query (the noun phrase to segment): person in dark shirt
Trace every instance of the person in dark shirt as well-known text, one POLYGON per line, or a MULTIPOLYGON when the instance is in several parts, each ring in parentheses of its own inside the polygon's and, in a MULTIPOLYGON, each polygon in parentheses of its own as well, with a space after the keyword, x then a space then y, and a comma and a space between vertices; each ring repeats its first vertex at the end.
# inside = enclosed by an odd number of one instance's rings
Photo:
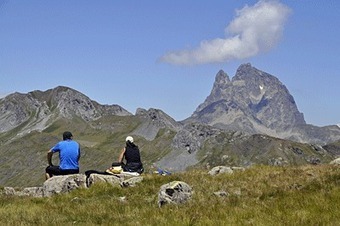
POLYGON ((118 160, 122 165, 123 171, 128 172, 136 172, 140 174, 144 171, 143 165, 141 161, 140 151, 138 147, 134 142, 133 137, 127 135, 126 140, 126 144, 119 156, 118 160), (124 160, 125 158, 125 162, 124 164, 124 160))

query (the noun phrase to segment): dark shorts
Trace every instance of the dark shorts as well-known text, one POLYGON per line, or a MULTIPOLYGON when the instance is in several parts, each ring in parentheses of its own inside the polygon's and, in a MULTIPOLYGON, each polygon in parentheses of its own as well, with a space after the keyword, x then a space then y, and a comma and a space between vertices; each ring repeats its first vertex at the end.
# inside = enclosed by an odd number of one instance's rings
POLYGON ((79 169, 71 169, 63 170, 58 167, 60 166, 48 166, 45 171, 47 172, 45 173, 48 173, 50 177, 54 176, 55 175, 62 175, 77 174, 79 173, 79 169))
POLYGON ((138 163, 132 162, 126 164, 122 164, 123 171, 130 172, 136 172, 140 174, 144 172, 143 164, 140 162, 138 163))

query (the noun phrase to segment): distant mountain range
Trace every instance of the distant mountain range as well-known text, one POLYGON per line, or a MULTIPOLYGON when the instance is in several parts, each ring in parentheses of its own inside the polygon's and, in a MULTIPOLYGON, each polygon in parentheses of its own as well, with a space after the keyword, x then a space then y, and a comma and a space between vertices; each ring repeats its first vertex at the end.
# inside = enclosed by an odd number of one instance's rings
POLYGON ((143 161, 147 169, 151 170, 155 167, 162 167, 172 171, 184 170, 190 167, 211 167, 216 165, 249 166, 256 164, 287 165, 314 164, 327 163, 340 154, 340 129, 337 125, 321 127, 306 124, 303 114, 298 111, 294 98, 290 95, 288 90, 276 77, 255 68, 248 64, 243 64, 238 69, 235 76, 231 79, 222 70, 218 72, 210 95, 197 108, 190 117, 180 122, 176 121, 160 109, 138 109, 134 115, 118 105, 102 105, 73 89, 61 86, 45 91, 33 91, 26 94, 14 93, 0 99, 0 185, 13 186, 26 186, 42 184, 47 150, 59 140, 64 129, 72 131, 76 140, 80 143, 82 148, 81 171, 90 169, 105 170, 117 157, 127 135, 133 135, 142 152, 143 161))

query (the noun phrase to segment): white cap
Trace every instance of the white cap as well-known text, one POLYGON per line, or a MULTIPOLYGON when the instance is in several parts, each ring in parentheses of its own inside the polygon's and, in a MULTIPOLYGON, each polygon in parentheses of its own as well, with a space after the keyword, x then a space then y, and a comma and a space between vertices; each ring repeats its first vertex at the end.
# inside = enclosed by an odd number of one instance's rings
POLYGON ((126 142, 129 141, 132 143, 134 142, 133 137, 131 136, 127 136, 126 138, 126 142))

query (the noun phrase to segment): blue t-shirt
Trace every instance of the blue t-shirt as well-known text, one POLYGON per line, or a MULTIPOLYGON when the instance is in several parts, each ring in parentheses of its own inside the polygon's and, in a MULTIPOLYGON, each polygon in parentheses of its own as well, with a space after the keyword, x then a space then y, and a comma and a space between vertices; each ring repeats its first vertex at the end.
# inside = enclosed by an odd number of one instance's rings
POLYGON ((79 169, 79 165, 78 161, 80 156, 80 148, 79 144, 75 141, 71 140, 66 140, 58 142, 52 149, 51 149, 53 153, 58 152, 59 152, 59 156, 60 162, 59 167, 60 165, 60 169, 79 169))

